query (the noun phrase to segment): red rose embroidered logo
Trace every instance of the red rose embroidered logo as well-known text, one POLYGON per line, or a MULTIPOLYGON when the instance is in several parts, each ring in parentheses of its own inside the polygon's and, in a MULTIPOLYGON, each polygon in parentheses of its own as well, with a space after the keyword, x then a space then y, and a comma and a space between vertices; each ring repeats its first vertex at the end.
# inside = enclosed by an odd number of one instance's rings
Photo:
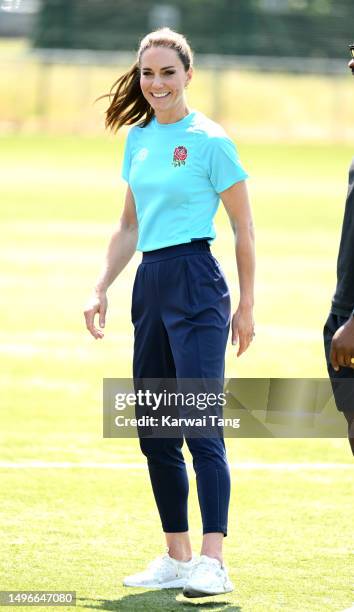
POLYGON ((182 146, 179 146, 175 148, 173 156, 173 162, 172 162, 175 167, 178 167, 182 165, 185 165, 185 161, 187 157, 187 151, 186 147, 182 146))

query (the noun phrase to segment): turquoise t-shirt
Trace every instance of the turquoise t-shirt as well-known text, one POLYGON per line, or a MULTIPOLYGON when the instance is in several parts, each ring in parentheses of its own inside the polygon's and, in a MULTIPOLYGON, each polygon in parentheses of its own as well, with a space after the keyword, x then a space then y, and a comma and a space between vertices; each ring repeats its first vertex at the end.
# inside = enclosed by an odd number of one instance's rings
POLYGON ((221 126, 208 118, 200 111, 194 111, 176 123, 160 124, 155 116, 146 127, 134 126, 129 130, 125 148, 122 171, 122 177, 128 182, 134 196, 138 222, 138 239, 137 250, 149 251, 169 246, 190 242, 194 239, 205 238, 214 239, 216 235, 213 220, 219 204, 219 194, 237 182, 242 181, 248 177, 239 160, 236 148, 221 126))

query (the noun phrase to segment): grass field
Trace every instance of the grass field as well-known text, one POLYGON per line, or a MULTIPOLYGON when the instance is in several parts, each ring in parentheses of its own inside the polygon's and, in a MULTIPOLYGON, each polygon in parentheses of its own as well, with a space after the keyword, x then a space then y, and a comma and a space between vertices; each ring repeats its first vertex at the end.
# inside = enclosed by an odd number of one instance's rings
MULTIPOLYGON (((353 79, 346 67, 347 58, 343 58, 342 73, 334 75, 318 74, 306 74, 272 73, 261 70, 242 70, 236 59, 234 66, 213 68, 205 66, 196 55, 193 79, 188 91, 188 100, 190 105, 223 122, 234 137, 250 142, 343 142, 352 143, 354 135, 353 79)), ((128 67, 118 60, 110 65, 103 58, 100 64, 79 65, 74 55, 68 60, 51 64, 40 60, 33 52, 27 40, 0 39, 0 69, 3 77, 0 83, 0 130, 32 132, 41 130, 60 134, 65 132, 102 134, 103 119, 107 104, 106 98, 96 103, 96 98, 110 91, 111 86, 128 67)))
MULTIPOLYGON (((101 393, 102 377, 129 377, 131 373, 132 343, 130 300, 134 271, 140 260, 138 253, 110 290, 106 338, 96 343, 86 332, 81 311, 100 267, 107 241, 122 208, 124 185, 119 176, 124 137, 90 138, 35 136, 7 136, 0 139, 1 259, 2 319, 1 344, 2 421, 1 484, 2 564, 0 589, 77 590, 78 610, 190 610, 192 606, 247 612, 338 612, 353 602, 352 513, 352 460, 346 439, 227 440, 230 461, 264 463, 264 469, 232 469, 233 492, 230 513, 230 534, 225 543, 225 556, 237 591, 212 603, 184 601, 175 591, 159 593, 121 587, 122 576, 142 568, 149 559, 163 552, 163 541, 146 473, 134 465, 143 462, 135 440, 102 439, 101 393), (68 462, 67 468, 53 467, 23 467, 28 461, 68 462), (304 463, 303 470, 269 469, 267 463, 304 463), (125 463, 126 469, 113 469, 108 464, 125 463), (322 469, 304 465, 323 461, 322 469)), ((256 302, 257 337, 251 349, 238 361, 230 343, 227 350, 226 373, 228 377, 268 377, 325 376, 321 334, 335 282, 335 263, 347 183, 347 170, 353 153, 349 145, 239 145, 241 157, 251 176, 250 185, 256 222, 258 260, 256 302)), ((214 251, 226 274, 237 307, 237 288, 232 236, 224 211, 220 207, 214 251)), ((199 544, 200 522, 195 489, 192 485, 190 509, 192 538, 196 552, 199 544)))

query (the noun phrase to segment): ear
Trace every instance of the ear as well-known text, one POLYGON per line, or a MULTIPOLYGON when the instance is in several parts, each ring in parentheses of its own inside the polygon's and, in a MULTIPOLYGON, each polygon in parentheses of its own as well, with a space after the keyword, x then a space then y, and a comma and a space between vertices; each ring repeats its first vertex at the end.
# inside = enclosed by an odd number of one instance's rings
POLYGON ((188 86, 192 78, 193 74, 193 69, 194 68, 190 67, 187 72, 186 74, 186 78, 187 77, 185 86, 188 86))

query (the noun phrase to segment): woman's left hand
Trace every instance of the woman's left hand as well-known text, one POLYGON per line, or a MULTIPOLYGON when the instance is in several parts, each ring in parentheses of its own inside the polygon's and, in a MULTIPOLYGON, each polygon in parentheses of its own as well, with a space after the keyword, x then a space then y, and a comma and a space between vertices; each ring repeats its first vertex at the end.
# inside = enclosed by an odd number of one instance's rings
POLYGON ((232 318, 232 344, 235 345, 239 342, 239 346, 237 354, 237 357, 241 356, 247 349, 255 336, 254 330, 253 307, 251 306, 245 306, 239 305, 232 318))

